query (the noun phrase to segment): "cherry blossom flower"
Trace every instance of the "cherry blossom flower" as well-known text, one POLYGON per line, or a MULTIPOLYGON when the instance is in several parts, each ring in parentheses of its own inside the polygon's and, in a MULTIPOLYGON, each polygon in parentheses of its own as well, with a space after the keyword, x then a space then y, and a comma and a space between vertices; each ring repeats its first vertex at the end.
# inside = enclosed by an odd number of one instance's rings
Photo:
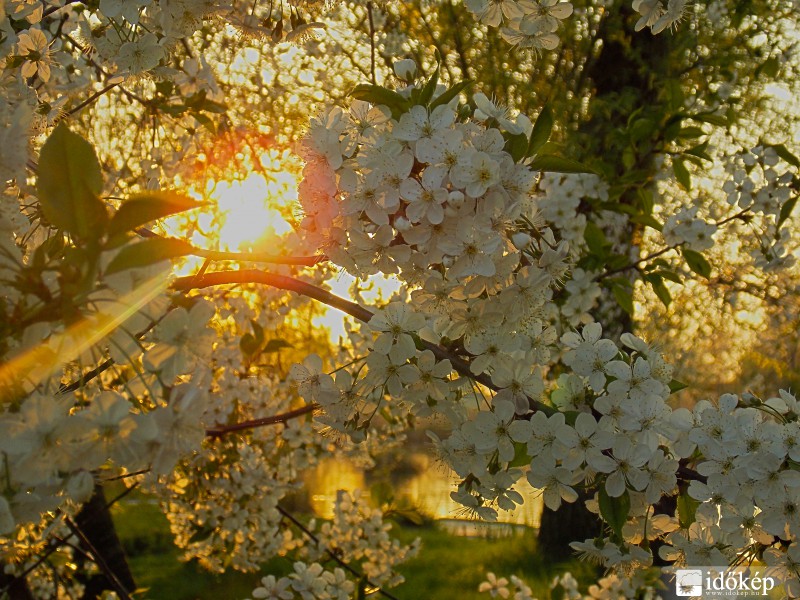
POLYGON ((555 458, 547 454, 538 456, 531 461, 530 470, 527 476, 528 480, 532 486, 543 490, 543 497, 546 506, 552 510, 557 510, 560 506, 562 500, 570 503, 577 501, 578 495, 572 486, 580 480, 580 474, 565 467, 556 465, 555 458))
POLYGON ((17 46, 17 53, 25 59, 21 67, 21 73, 23 77, 28 78, 38 75, 43 82, 48 82, 51 74, 51 69, 50 65, 52 61, 50 53, 50 43, 42 30, 35 28, 30 28, 20 33, 18 37, 17 46))
POLYGON ((283 577, 276 581, 275 575, 269 575, 261 579, 261 585, 253 590, 252 597, 258 600, 264 599, 269 600, 291 600, 295 595, 289 589, 290 584, 292 583, 290 579, 283 577))
POLYGON ((492 598, 500 597, 501 598, 508 598, 510 593, 507 588, 508 584, 508 580, 505 578, 497 578, 494 573, 490 572, 487 575, 487 580, 481 583, 478 589, 479 592, 488 592, 492 598))
POLYGON ((140 74, 155 68, 165 56, 165 50, 159 43, 157 36, 152 33, 146 33, 138 39, 134 41, 125 42, 120 48, 116 58, 117 63, 121 70, 126 71, 134 75, 140 74))

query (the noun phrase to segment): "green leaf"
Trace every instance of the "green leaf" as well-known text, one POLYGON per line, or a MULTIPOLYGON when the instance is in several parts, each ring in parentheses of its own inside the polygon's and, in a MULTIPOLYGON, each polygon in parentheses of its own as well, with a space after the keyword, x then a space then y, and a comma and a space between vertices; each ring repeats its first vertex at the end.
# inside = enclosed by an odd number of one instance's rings
POLYGON ((213 134, 216 134, 217 128, 214 120, 209 117, 201 112, 192 112, 191 115, 194 118, 204 127, 213 134))
POLYGON ((506 133, 506 143, 504 147, 504 150, 509 153, 514 161, 518 162, 525 157, 528 147, 528 138, 522 133, 514 135, 506 133))
POLYGON ((649 118, 639 118, 629 125, 627 132, 632 142, 639 142, 650 137, 655 132, 657 124, 656 122, 649 118))
POLYGON ((775 235, 776 239, 780 239, 780 229, 783 223, 788 219, 797 203, 800 196, 796 194, 785 202, 782 206, 776 226, 776 231, 775 235))
POLYGON ((466 80, 458 83, 448 89, 430 103, 430 109, 432 110, 441 105, 447 104, 473 83, 471 80, 466 80))
POLYGON ((776 152, 780 158, 782 158, 786 162, 797 168, 800 168, 800 159, 786 148, 785 144, 775 144, 773 145, 768 145, 767 147, 773 148, 776 152))
POLYGON ((682 159, 673 159, 673 170, 677 180, 685 190, 690 191, 691 189, 691 176, 682 159))
POLYGON ((594 223, 590 221, 588 221, 584 230, 584 238, 591 252, 603 256, 607 254, 607 251, 611 246, 601 228, 594 223))
POLYGON ((675 393, 684 389, 688 388, 688 384, 687 384, 673 378, 668 385, 671 394, 675 393))
POLYGON ((526 155, 531 156, 535 155, 538 150, 549 140, 554 123, 552 113, 546 104, 537 117, 532 130, 528 143, 526 155))
POLYGON ((223 114, 227 112, 227 107, 223 104, 207 99, 205 99, 203 103, 199 107, 200 110, 217 114, 223 114))
POLYGON ((707 151, 709 144, 708 140, 689 149, 684 151, 684 155, 685 154, 691 155, 707 161, 713 161, 712 157, 708 153, 707 151))
POLYGON ((396 92, 374 84, 358 84, 350 94, 353 97, 360 100, 369 102, 375 105, 384 105, 389 108, 394 118, 397 119, 410 108, 408 100, 396 92))
POLYGON ((652 272, 653 274, 678 284, 683 284, 683 281, 679 274, 670 270, 660 269, 652 272))
POLYGON ((631 217, 631 221, 637 223, 650 227, 658 231, 662 231, 663 225, 656 219, 650 214, 639 214, 631 217))
POLYGON ((515 452, 514 457, 509 464, 509 467, 516 468, 525 466, 531 463, 531 458, 527 451, 527 443, 515 442, 513 443, 515 452))
POLYGON ((262 346, 265 340, 265 335, 263 327, 254 319, 250 319, 251 326, 253 327, 254 338, 260 348, 262 346))
POLYGON ((148 266, 162 261, 193 253, 194 249, 192 245, 181 240, 166 238, 148 238, 133 244, 122 248, 105 270, 106 275, 130 269, 148 266))
POLYGON ((110 237, 135 229, 151 221, 199 207, 205 204, 197 201, 183 194, 171 191, 153 191, 135 195, 123 203, 113 216, 109 224, 108 231, 110 237))
POLYGON ((678 133, 678 138, 691 139, 703 136, 706 133, 700 127, 690 126, 690 127, 682 127, 678 133))
POLYGON ((780 63, 776 57, 769 57, 755 69, 755 75, 757 77, 763 75, 769 78, 774 78, 778 75, 780 68, 780 63))
POLYGON ((43 214, 52 225, 67 232, 80 239, 101 238, 108 218, 107 208, 100 198, 103 182, 99 162, 92 146, 80 136, 74 133, 62 122, 53 131, 41 149, 38 168, 37 190, 43 214))
POLYGON ((712 113, 698 113, 689 117, 692 119, 699 122, 708 123, 716 126, 725 127, 729 126, 729 120, 724 115, 720 115, 712 113))
POLYGON ((669 307, 671 303, 672 299, 670 292, 663 282, 663 278, 659 275, 654 273, 649 273, 644 275, 644 279, 650 283, 656 295, 665 307, 669 307))
POLYGON ((195 543, 208 538, 216 529, 212 526, 207 524, 199 527, 193 532, 188 541, 190 543, 195 543))
POLYGON ((668 79, 660 84, 668 104, 668 110, 675 111, 679 111, 685 106, 686 100, 683 83, 680 80, 672 78, 674 79, 668 79))
POLYGON ((245 357, 250 358, 257 354, 260 348, 260 346, 253 334, 249 333, 245 333, 239 340, 239 346, 242 353, 245 357))
POLYGON ((613 202, 610 201, 597 203, 588 198, 587 202, 594 204, 600 209, 632 216, 639 214, 639 211, 633 206, 629 204, 624 204, 617 201, 613 202))
POLYGON ((274 353, 279 351, 284 348, 292 348, 293 345, 282 339, 271 339, 266 345, 263 351, 265 353, 274 353))
POLYGON ((158 108, 160 111, 173 116, 177 116, 184 113, 190 108, 183 104, 171 104, 163 103, 158 106, 158 108))
POLYGON ((155 83, 155 88, 158 93, 164 96, 170 96, 174 90, 175 84, 171 81, 167 80, 163 80, 155 83))
POLYGON ((619 285, 614 285, 612 288, 612 292, 619 306, 628 314, 633 316, 634 312, 634 309, 631 290, 619 285))
POLYGON ((683 248, 682 251, 683 256, 691 270, 709 280, 711 273, 711 266, 704 256, 700 253, 687 248, 683 248))
POLYGON ((572 159, 565 158, 552 155, 539 155, 530 164, 531 169, 546 172, 575 173, 594 173, 596 172, 584 164, 572 159))
POLYGON ((608 495, 604 485, 599 486, 599 503, 600 513, 602 517, 610 526, 619 539, 622 537, 622 530, 627 520, 628 515, 630 511, 630 498, 627 489, 619 498, 613 498, 608 495))
POLYGON ((418 103, 426 107, 430 102, 438 84, 440 72, 440 64, 437 62, 437 66, 428 82, 424 85, 419 94, 418 103))
POLYGON ((688 492, 683 492, 679 494, 677 501, 677 510, 679 518, 679 523, 681 528, 687 529, 696 521, 696 511, 700 503, 689 495, 688 492))
POLYGON ((653 211, 654 203, 653 194, 651 190, 639 187, 637 190, 637 196, 642 212, 647 215, 651 215, 653 211))

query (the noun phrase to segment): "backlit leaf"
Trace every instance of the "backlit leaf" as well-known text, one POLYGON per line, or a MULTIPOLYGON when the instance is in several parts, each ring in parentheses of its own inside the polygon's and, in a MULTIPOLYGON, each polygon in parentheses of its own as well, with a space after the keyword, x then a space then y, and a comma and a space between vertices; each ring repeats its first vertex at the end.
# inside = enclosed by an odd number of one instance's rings
POLYGON ((130 269, 148 266, 163 261, 192 253, 194 249, 192 245, 181 240, 155 237, 157 238, 148 238, 121 249, 105 270, 106 275, 130 269))
POLYGON ((38 169, 37 190, 43 214, 52 225, 67 232, 80 239, 87 239, 91 237, 101 237, 108 218, 107 210, 100 196, 103 184, 99 162, 92 146, 85 139, 73 132, 62 122, 54 130, 43 146, 40 155, 38 169))
POLYGON ((173 191, 149 191, 135 196, 123 202, 110 221, 108 231, 111 237, 124 232, 131 231, 149 222, 175 214, 196 208, 205 205, 187 196, 173 191))

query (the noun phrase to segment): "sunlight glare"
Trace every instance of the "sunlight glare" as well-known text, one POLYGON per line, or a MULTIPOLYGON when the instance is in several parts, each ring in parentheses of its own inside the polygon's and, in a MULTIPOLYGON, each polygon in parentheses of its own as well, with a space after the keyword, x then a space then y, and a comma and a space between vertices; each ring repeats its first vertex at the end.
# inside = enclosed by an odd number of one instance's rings
POLYGON ((277 182, 268 182, 261 173, 252 173, 243 180, 230 182, 224 181, 216 183, 211 195, 217 200, 218 216, 222 224, 219 231, 219 239, 220 247, 232 250, 242 250, 264 237, 285 235, 293 229, 277 209, 278 206, 286 206, 292 199, 276 194, 283 186, 277 182))
MULTIPOLYGON (((387 301, 400 287, 398 280, 378 275, 373 275, 358 283, 363 291, 360 297, 371 303, 377 301, 387 301)), ((324 307, 323 314, 312 318, 312 325, 319 328, 323 327, 329 329, 331 341, 336 342, 341 338, 346 338, 345 321, 349 317, 340 311, 329 307, 324 307)), ((356 282, 356 278, 345 271, 341 271, 336 277, 328 281, 333 294, 343 298, 350 298, 350 287, 356 282)))

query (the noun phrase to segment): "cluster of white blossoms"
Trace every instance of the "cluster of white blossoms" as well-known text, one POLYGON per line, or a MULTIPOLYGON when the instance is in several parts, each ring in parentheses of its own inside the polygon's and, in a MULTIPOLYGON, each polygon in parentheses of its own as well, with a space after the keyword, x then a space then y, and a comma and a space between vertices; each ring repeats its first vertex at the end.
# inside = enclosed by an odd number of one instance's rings
MULTIPOLYGON (((406 283, 415 308, 400 302, 391 303, 369 321, 370 328, 379 334, 366 361, 367 374, 359 369, 356 375, 314 380, 320 393, 301 390, 305 397, 327 406, 348 396, 338 379, 350 386, 356 378, 371 390, 405 404, 418 414, 428 408, 464 420, 464 409, 458 402, 464 383, 451 381, 452 366, 444 353, 422 346, 460 339, 467 354, 473 358, 468 371, 475 376, 488 374, 501 391, 497 400, 509 401, 516 413, 524 415, 543 388, 540 366, 550 359, 549 347, 556 338, 555 330, 543 320, 543 307, 566 268, 567 243, 558 243, 549 228, 533 230, 520 219, 536 212, 531 192, 536 175, 526 164, 516 162, 505 149, 507 130, 530 132, 530 122, 520 115, 502 131, 503 121, 492 117, 486 125, 456 116, 457 95, 444 102, 433 94, 430 107, 414 103, 395 120, 387 107, 355 101, 349 114, 335 107, 314 120, 302 147, 306 163, 300 193, 306 231, 331 259, 356 274, 393 273, 406 283)), ((479 119, 487 120, 488 113, 499 110, 482 97, 479 119)), ((420 89, 406 89, 405 94, 413 99, 420 89)))
POLYGON ((334 515, 331 521, 322 523, 317 530, 316 523, 311 522, 310 529, 316 533, 317 545, 307 545, 304 550, 308 555, 310 560, 320 560, 332 553, 351 565, 356 565, 372 584, 384 587, 393 587, 403 582, 403 577, 394 570, 397 565, 416 555, 419 549, 419 538, 407 546, 403 546, 396 540, 390 537, 391 524, 385 523, 381 511, 370 507, 368 498, 357 490, 351 494, 343 491, 338 494, 334 507, 334 515))
MULTIPOLYGON (((349 109, 330 108, 312 121, 302 149, 306 163, 300 192, 305 240, 355 275, 394 274, 405 286, 391 302, 372 313, 350 307, 367 325, 349 332, 351 347, 335 357, 336 372, 329 375, 316 355, 293 367, 289 383, 253 366, 240 340, 251 331, 274 331, 297 301, 280 292, 253 292, 261 311, 233 293, 166 296, 170 278, 157 266, 108 272, 118 248, 105 252, 89 290, 69 288, 62 231, 50 238, 29 223, 36 197, 27 182, 32 136, 49 128, 67 102, 148 72, 175 83, 182 94, 213 102, 220 97, 209 66, 197 57, 180 74, 166 66, 169 51, 208 17, 223 14, 243 31, 270 33, 277 40, 315 26, 301 21, 288 33, 273 13, 257 15, 242 4, 202 0, 102 0, 96 8, 73 3, 6 0, 0 7, 0 54, 4 61, 0 174, 10 185, 0 205, 0 278, 16 285, 1 289, 2 314, 23 324, 1 343, 3 409, 0 415, 0 551, 8 564, 26 548, 26 559, 60 523, 54 515, 74 515, 105 477, 136 477, 160 496, 184 555, 219 571, 227 564, 251 570, 271 555, 292 551, 307 557, 288 578, 265 577, 253 598, 343 598, 354 593, 357 577, 342 568, 326 569, 332 554, 356 563, 373 584, 392 585, 400 581, 393 568, 417 549, 392 542, 382 516, 357 495, 340 497, 333 522, 307 528, 289 523, 280 501, 299 487, 297 475, 334 447, 318 435, 323 426, 348 434, 342 442, 392 443, 414 415, 448 421, 449 436, 432 438, 439 456, 462 479, 452 496, 474 513, 489 520, 525 501, 513 485, 525 475, 552 509, 588 490, 587 506, 608 521, 606 536, 573 544, 580 553, 620 572, 651 563, 650 541, 665 541, 661 556, 678 564, 714 564, 760 556, 798 593, 799 405, 789 392, 768 400, 731 396, 678 411, 667 404, 673 374, 661 355, 639 339, 625 334, 619 347, 588 316, 600 295, 597 272, 572 265, 586 243, 582 200, 606 201, 609 192, 595 176, 547 176, 538 188, 532 155, 517 151, 522 138, 526 146, 535 126, 476 93, 470 105, 459 103, 463 87, 445 88, 432 79, 398 91, 368 89, 349 109), (222 438, 227 427, 296 410, 307 416, 319 405, 321 416, 278 420, 239 439, 222 438), (678 494, 691 512, 678 515, 658 513, 660 499, 678 494), (545 380, 558 360, 569 368, 548 390, 545 380), (384 438, 375 435, 374 415, 386 421, 384 438), (51 300, 62 300, 73 312, 59 316, 51 300)), ((766 266, 790 262, 781 244, 793 176, 776 168, 778 149, 759 148, 738 158, 726 191, 732 205, 766 215, 762 248, 766 266)), ((573 6, 553 0, 466 0, 467 7, 514 45, 552 49, 559 20, 569 16, 573 6)), ((689 210, 664 225, 667 242, 705 250, 713 232, 689 210)), ((665 29, 680 19, 686 3, 640 0, 638 28, 665 29)), ((624 592, 624 577, 610 576, 592 597, 624 592)), ((512 580, 520 600, 531 594, 521 581, 512 580)), ((504 586, 495 578, 485 590, 503 596, 504 586)), ((620 215, 592 225, 614 230, 620 215)), ((154 149, 152 163, 176 161, 154 149)), ((8 567, 9 574, 23 573, 30 561, 8 567)), ((76 243, 69 258, 84 267, 76 243)), ((397 73, 410 84, 414 68, 397 73)), ((320 1, 291 4, 320 8, 320 1)))
POLYGON ((368 503, 357 490, 353 495, 343 491, 338 494, 334 509, 333 521, 322 524, 317 532, 314 520, 309 525, 309 530, 314 532, 314 544, 305 546, 304 551, 308 558, 306 562, 296 562, 294 566, 295 572, 287 577, 276 578, 272 575, 262 578, 260 586, 252 590, 253 599, 269 598, 315 600, 350 600, 357 586, 342 568, 327 570, 321 566, 333 557, 351 568, 357 566, 366 578, 369 586, 396 586, 404 579, 393 570, 396 565, 415 555, 419 548, 419 539, 410 546, 404 547, 387 535, 392 525, 384 524, 382 513, 378 510, 370 508, 368 503))
MULTIPOLYGON (((546 173, 539 180, 539 189, 543 192, 539 199, 539 206, 542 216, 560 233, 560 239, 568 242, 573 256, 577 257, 585 246, 584 233, 587 221, 584 205, 608 201, 608 185, 597 175, 581 173, 574 174, 546 173)), ((609 222, 613 214, 606 211, 600 211, 599 217, 609 222)), ((612 223, 598 223, 601 227, 612 223)))
POLYGON ((252 591, 252 599, 290 600, 294 599, 311 600, 349 600, 356 588, 356 584, 348 578, 346 572, 341 568, 337 567, 332 570, 325 569, 320 563, 314 563, 308 564, 297 560, 294 564, 294 572, 288 577, 276 578, 273 574, 262 578, 261 584, 252 591))
POLYGON ((780 146, 767 146, 759 145, 748 151, 744 151, 732 156, 726 164, 726 170, 729 176, 723 185, 723 190, 727 195, 727 200, 730 205, 760 217, 752 226, 758 230, 758 244, 749 250, 758 268, 773 270, 791 267, 796 260, 794 255, 788 251, 787 244, 791 238, 791 233, 786 220, 789 214, 783 214, 783 208, 792 196, 796 196, 800 183, 786 160, 782 160, 779 151, 786 149, 780 146))
MULTIPOLYGON (((580 593, 578 582, 572 574, 568 572, 554 578, 550 585, 550 599, 555 600, 611 600, 621 598, 657 598, 658 588, 646 580, 641 572, 631 573, 622 578, 613 573, 599 579, 597 583, 589 586, 586 594, 580 593)), ((514 575, 510 575, 510 580, 504 577, 497 577, 493 572, 488 572, 486 580, 479 585, 478 592, 487 593, 492 598, 520 600, 536 600, 531 590, 522 579, 514 575)))
MULTIPOLYGON (((552 50, 558 46, 559 38, 556 32, 559 26, 559 22, 573 14, 573 4, 557 0, 463 0, 466 6, 479 21, 493 27, 500 27, 501 34, 506 41, 521 48, 531 48, 535 50, 552 50)), ((689 4, 688 0, 633 0, 632 7, 640 16, 635 25, 635 30, 639 31, 647 27, 655 34, 677 26, 685 15, 689 4)))
POLYGON ((662 0, 633 0, 632 7, 639 13, 640 17, 635 26, 635 30, 639 31, 647 27, 651 28, 652 33, 657 34, 667 29, 676 27, 684 16, 690 4, 689 0, 668 0, 665 2, 662 0))
POLYGON ((551 50, 558 46, 559 39, 556 33, 560 21, 570 16, 573 11, 572 3, 555 0, 465 0, 465 6, 482 22, 493 27, 501 27, 501 34, 506 41, 521 48, 531 48, 535 50, 551 50))
MULTIPOLYGON (((450 419, 451 433, 445 440, 429 433, 441 458, 462 479, 452 497, 484 519, 496 519, 498 510, 509 510, 524 500, 513 485, 524 473, 551 509, 578 499, 578 489, 595 490, 586 505, 611 523, 610 536, 573 544, 577 551, 609 567, 624 571, 652 564, 649 541, 666 541, 660 554, 683 565, 687 547, 709 547, 706 522, 721 504, 698 492, 718 483, 709 470, 718 461, 719 447, 699 441, 714 427, 709 409, 741 426, 715 435, 726 451, 723 487, 731 504, 752 507, 749 517, 768 522, 770 538, 754 549, 750 530, 738 525, 732 531, 710 542, 725 551, 700 561, 700 550, 684 564, 717 564, 760 553, 788 558, 796 538, 787 504, 798 500, 794 463, 786 452, 757 453, 753 446, 785 438, 794 426, 777 424, 767 434, 761 424, 774 418, 724 396, 719 405, 700 404, 695 414, 669 407, 673 371, 659 353, 631 334, 622 334, 622 347, 605 338, 597 322, 559 336, 543 315, 567 263, 568 249, 536 215, 549 199, 535 196, 534 175, 525 156, 514 160, 506 148, 517 124, 528 132, 527 119, 502 114, 486 119, 492 110, 481 97, 472 116, 456 97, 437 103, 442 88, 431 94, 427 106, 415 102, 424 85, 401 92, 410 103, 393 107, 355 102, 350 112, 333 108, 314 119, 304 143, 305 179, 300 189, 307 231, 334 261, 356 274, 393 273, 406 283, 412 305, 395 300, 368 322, 374 334, 366 363, 345 380, 358 380, 386 406, 426 402, 430 411, 450 419), (702 506, 691 516, 661 513, 659 501, 687 489, 690 498, 702 506), (543 402, 544 375, 558 357, 571 369, 551 392, 553 404, 543 402), (767 479, 775 485, 768 495, 754 492, 737 503, 739 485, 755 490, 767 479), (464 378, 476 377, 495 393, 483 398, 464 378), (760 436, 749 444, 748 432, 760 436), (623 507, 624 519, 612 507, 623 507), (466 410, 470 402, 480 410, 466 410)), ((301 381, 314 382, 315 390, 299 390, 308 399, 337 401, 348 393, 328 376, 302 374, 301 381)), ((586 297, 585 307, 571 308, 569 316, 586 312, 597 294, 575 283, 569 293, 586 297)), ((786 408, 773 416, 779 420, 793 414, 786 408)))
POLYGON ((663 227, 662 234, 666 243, 672 246, 684 245, 688 248, 699 252, 714 247, 714 235, 717 231, 717 225, 698 217, 698 206, 683 208, 666 220, 663 227))

